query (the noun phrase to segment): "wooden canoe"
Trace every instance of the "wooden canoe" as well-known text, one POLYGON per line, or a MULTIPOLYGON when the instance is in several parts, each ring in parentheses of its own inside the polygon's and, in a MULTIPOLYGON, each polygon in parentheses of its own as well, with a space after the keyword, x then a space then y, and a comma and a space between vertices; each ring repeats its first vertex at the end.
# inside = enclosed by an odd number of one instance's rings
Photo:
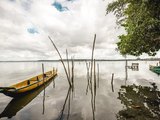
POLYGON ((34 77, 23 81, 16 84, 12 85, 8 87, 0 87, 0 92, 8 96, 12 97, 16 97, 22 94, 26 94, 25 93, 35 89, 40 86, 45 85, 46 82, 53 79, 57 74, 57 71, 55 70, 53 71, 49 71, 45 73, 44 72, 44 76, 43 78, 43 74, 38 75, 34 77))
MULTIPOLYGON (((0 119, 6 117, 8 117, 8 119, 13 117, 14 116, 23 108, 32 101, 35 97, 39 95, 44 88, 44 86, 42 85, 39 87, 38 87, 35 89, 28 92, 24 92, 26 93, 22 95, 12 99, 10 102, 3 111, 0 115, 0 119)), ((47 87, 52 81, 53 80, 48 80, 50 81, 45 82, 45 87, 47 87)), ((44 95, 43 97, 45 97, 44 95)))

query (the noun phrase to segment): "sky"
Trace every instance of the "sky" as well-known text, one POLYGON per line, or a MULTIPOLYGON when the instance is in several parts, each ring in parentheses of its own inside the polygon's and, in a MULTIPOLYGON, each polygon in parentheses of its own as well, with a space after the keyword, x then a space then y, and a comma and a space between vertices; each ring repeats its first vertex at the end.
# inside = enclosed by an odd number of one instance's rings
POLYGON ((116 20, 115 16, 111 13, 106 16, 106 7, 108 3, 112 2, 112 0, 0 0, 0 61, 7 60, 46 60, 59 59, 59 57, 51 42, 48 38, 49 35, 56 45, 60 52, 63 58, 66 58, 66 48, 69 53, 69 58, 73 57, 76 58, 87 59, 91 58, 92 46, 95 33, 97 37, 96 39, 95 52, 94 57, 100 59, 114 59, 123 58, 115 49, 117 48, 116 44, 118 40, 117 36, 125 32, 123 29, 116 25, 116 20))

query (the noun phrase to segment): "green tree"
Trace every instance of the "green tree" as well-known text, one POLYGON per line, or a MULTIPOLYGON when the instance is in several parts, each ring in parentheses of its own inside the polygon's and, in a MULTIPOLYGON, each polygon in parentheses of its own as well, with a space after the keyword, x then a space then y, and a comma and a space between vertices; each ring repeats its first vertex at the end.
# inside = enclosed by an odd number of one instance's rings
POLYGON ((160 48, 160 0, 117 0, 107 5, 107 14, 111 12, 113 12, 117 18, 117 24, 125 28, 126 33, 119 36, 120 41, 117 43, 118 47, 119 50, 122 55, 128 55, 126 54, 137 56, 141 55, 142 53, 146 53, 151 56, 157 55, 156 54, 156 53, 160 48))

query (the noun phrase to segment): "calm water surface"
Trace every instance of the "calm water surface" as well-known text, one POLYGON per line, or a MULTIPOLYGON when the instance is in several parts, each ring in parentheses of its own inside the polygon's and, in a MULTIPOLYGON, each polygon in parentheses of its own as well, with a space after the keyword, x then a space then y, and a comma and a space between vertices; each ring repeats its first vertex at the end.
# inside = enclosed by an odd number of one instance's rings
MULTIPOLYGON (((160 87, 160 80, 159 76, 149 70, 149 66, 150 64, 154 65, 158 62, 154 61, 155 62, 138 61, 139 65, 139 71, 133 71, 130 69, 128 69, 128 79, 125 83, 125 61, 119 62, 96 62, 99 63, 99 87, 96 88, 95 105, 95 109, 94 114, 92 110, 91 99, 91 94, 90 90, 86 96, 87 81, 87 77, 86 62, 75 62, 74 79, 75 87, 74 92, 70 91, 66 77, 61 63, 57 62, 44 62, 45 71, 52 70, 54 67, 58 69, 58 75, 55 79, 55 87, 54 89, 52 81, 49 85, 45 90, 45 97, 43 89, 40 89, 30 94, 18 99, 14 100, 11 98, 0 93, 0 113, 4 113, 0 115, 1 116, 7 116, 0 119, 4 120, 8 119, 15 120, 59 120, 60 118, 63 120, 93 120, 91 119, 100 120, 122 120, 126 119, 131 120, 156 120, 160 119, 160 108, 159 110, 160 102, 160 95, 159 91, 160 87), (111 84, 112 73, 114 73, 113 90, 111 84)), ((2 62, 0 65, 1 66, 0 73, 0 86, 8 86, 41 73, 42 73, 41 64, 43 63, 37 62, 2 62)), ((134 62, 128 62, 128 66, 129 65, 134 62)))

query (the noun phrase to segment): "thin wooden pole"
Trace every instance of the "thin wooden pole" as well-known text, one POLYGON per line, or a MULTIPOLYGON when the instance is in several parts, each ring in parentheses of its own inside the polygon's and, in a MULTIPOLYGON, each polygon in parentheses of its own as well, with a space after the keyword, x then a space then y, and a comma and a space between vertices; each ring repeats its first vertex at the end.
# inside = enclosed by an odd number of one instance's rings
POLYGON ((45 78, 44 73, 44 64, 42 62, 42 68, 43 80, 43 84, 44 82, 44 76, 45 78))
POLYGON ((62 64, 66 74, 68 82, 70 87, 72 86, 70 81, 69 76, 67 72, 67 70, 64 63, 60 53, 53 41, 50 37, 49 35, 48 37, 56 50, 60 58, 60 60, 62 64))
MULTIPOLYGON (((55 80, 53 78, 53 88, 55 88, 55 80)), ((55 72, 55 68, 53 66, 53 74, 55 72)))
POLYGON ((96 97, 96 86, 97 88, 96 81, 96 63, 94 58, 94 112, 96 109, 95 105, 96 97))
POLYGON ((93 65, 93 61, 94 51, 96 38, 96 34, 95 33, 94 38, 92 50, 91 64, 91 69, 90 73, 91 71, 90 76, 90 84, 91 96, 91 100, 92 110, 93 116, 93 120, 95 120, 95 114, 94 101, 94 95, 92 87, 92 73, 93 65))
POLYGON ((66 48, 66 55, 68 67, 68 76, 70 81, 71 81, 70 74, 70 68, 68 56, 68 52, 66 48))
POLYGON ((94 38, 93 44, 92 51, 91 64, 91 69, 90 73, 91 71, 90 76, 90 84, 92 87, 92 75, 93 63, 94 51, 96 38, 96 34, 95 33, 94 38))
POLYGON ((72 93, 74 90, 74 61, 72 57, 72 75, 71 79, 72 85, 72 93))
POLYGON ((43 79, 44 90, 43 99, 43 110, 42 114, 44 114, 45 110, 45 83, 44 78, 45 80, 44 76, 45 78, 44 71, 44 64, 42 62, 42 67, 43 79))
POLYGON ((99 87, 99 64, 97 62, 97 73, 98 85, 98 89, 99 87))
POLYGON ((128 67, 127 69, 128 65, 128 61, 126 59, 125 64, 125 71, 126 75, 125 79, 127 82, 128 78, 128 67))

